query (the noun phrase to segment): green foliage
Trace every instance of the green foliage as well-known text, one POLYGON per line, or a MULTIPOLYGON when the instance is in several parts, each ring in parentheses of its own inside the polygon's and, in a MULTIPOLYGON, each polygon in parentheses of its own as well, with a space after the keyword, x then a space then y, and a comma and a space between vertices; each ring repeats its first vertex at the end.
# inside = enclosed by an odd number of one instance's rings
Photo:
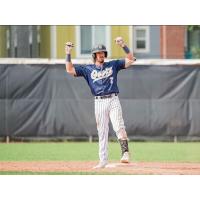
POLYGON ((192 58, 200 58, 200 51, 199 42, 199 38, 196 37, 199 37, 200 31, 200 25, 190 25, 186 27, 188 28, 187 29, 189 33, 190 38, 189 41, 190 41, 189 44, 190 45, 189 48, 190 52, 189 50, 190 54, 191 52, 192 58))
POLYGON ((188 31, 200 30, 200 25, 188 25, 187 27, 188 31))
POLYGON ((194 58, 200 58, 200 48, 196 47, 192 47, 191 50, 193 57, 194 58))

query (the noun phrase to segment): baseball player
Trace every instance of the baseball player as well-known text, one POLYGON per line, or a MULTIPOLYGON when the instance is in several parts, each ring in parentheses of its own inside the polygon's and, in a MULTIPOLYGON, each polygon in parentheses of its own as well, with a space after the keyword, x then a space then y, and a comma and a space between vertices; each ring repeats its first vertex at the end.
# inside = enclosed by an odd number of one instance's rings
POLYGON ((90 64, 81 66, 73 66, 71 59, 71 51, 74 46, 71 42, 67 42, 65 47, 66 59, 66 71, 71 75, 77 77, 84 77, 88 84, 94 97, 95 111, 95 115, 98 133, 99 141, 99 157, 100 161, 98 165, 93 168, 103 168, 107 165, 108 161, 108 141, 109 123, 109 119, 111 120, 113 128, 116 133, 116 135, 121 146, 122 155, 121 160, 122 163, 129 163, 129 156, 128 139, 122 115, 122 110, 118 96, 119 90, 117 84, 117 75, 120 70, 125 69, 129 67, 133 64, 136 59, 135 58, 125 43, 122 37, 117 37, 115 40, 116 44, 120 46, 124 51, 126 55, 125 59, 117 60, 113 60, 105 63, 105 58, 107 57, 108 53, 105 46, 102 44, 97 45, 92 48, 92 56, 94 64, 90 64))

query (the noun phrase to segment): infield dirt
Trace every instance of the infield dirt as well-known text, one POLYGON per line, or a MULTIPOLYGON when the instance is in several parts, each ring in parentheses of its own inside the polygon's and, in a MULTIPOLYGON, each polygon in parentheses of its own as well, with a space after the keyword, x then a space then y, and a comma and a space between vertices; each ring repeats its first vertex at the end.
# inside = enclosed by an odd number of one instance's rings
POLYGON ((23 162, 12 162, 6 162, 2 161, 4 162, 0 162, 0 171, 19 172, 78 172, 83 173, 85 172, 90 173, 99 172, 107 174, 112 173, 122 174, 149 175, 200 175, 200 163, 174 163, 152 162, 132 162, 127 164, 123 164, 118 162, 110 162, 105 168, 101 169, 92 169, 98 163, 94 161, 85 162, 87 161, 64 162, 62 161, 45 161, 23 162))

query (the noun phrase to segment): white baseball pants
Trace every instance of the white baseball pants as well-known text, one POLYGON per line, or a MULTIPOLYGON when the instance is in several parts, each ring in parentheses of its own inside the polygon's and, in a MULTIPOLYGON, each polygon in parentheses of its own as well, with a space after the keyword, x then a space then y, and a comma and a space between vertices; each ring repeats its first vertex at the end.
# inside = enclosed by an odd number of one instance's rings
POLYGON ((113 95, 111 98, 99 99, 95 99, 95 115, 99 140, 99 156, 100 162, 103 162, 108 160, 108 142, 109 122, 109 118, 111 119, 112 125, 118 139, 120 139, 120 130, 125 130, 124 120, 123 119, 122 114, 122 110, 120 102, 118 96, 113 95))

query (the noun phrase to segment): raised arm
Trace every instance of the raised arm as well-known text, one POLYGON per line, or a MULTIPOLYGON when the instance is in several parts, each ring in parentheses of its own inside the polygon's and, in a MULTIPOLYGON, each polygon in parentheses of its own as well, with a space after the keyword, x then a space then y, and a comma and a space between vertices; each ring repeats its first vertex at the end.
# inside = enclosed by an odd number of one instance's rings
POLYGON ((124 51, 126 53, 125 62, 125 68, 127 68, 133 64, 136 60, 136 59, 133 54, 129 49, 125 43, 122 37, 117 37, 115 40, 116 44, 120 46, 124 51))
POLYGON ((71 61, 71 51, 74 46, 72 42, 67 42, 65 46, 66 60, 65 64, 66 66, 66 71, 71 75, 76 76, 76 72, 74 67, 71 61))

